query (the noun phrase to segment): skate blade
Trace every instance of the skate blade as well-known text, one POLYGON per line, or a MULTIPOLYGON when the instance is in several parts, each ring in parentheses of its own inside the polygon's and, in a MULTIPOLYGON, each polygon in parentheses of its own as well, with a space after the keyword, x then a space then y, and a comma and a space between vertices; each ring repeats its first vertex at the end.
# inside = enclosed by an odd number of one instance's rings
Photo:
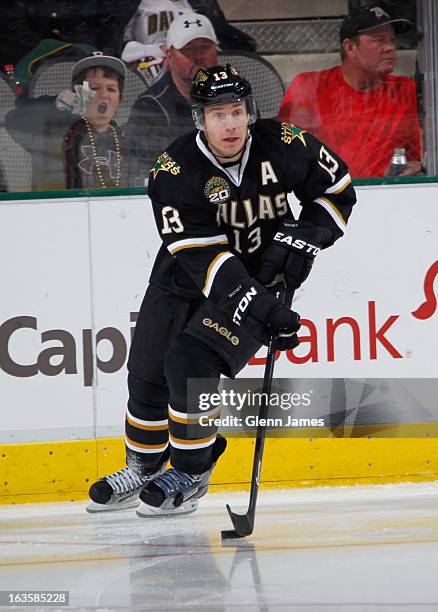
POLYGON ((135 499, 131 499, 116 503, 100 504, 90 501, 85 508, 86 511, 91 514, 103 512, 108 512, 119 511, 129 509, 137 508, 140 502, 138 497, 135 499))
POLYGON ((141 501, 136 511, 137 516, 142 518, 159 517, 179 515, 187 515, 193 513, 197 510, 199 504, 197 500, 192 500, 184 503, 177 507, 169 508, 159 508, 148 505, 141 501))

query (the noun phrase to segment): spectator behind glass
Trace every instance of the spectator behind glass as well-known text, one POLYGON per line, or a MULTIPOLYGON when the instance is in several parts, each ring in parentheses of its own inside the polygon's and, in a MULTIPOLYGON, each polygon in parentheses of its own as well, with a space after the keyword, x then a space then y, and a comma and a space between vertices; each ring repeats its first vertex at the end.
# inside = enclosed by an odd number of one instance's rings
POLYGON ((280 105, 279 118, 284 121, 296 124, 313 133, 346 161, 352 177, 382 177, 388 175, 391 158, 395 148, 405 148, 409 164, 402 175, 413 175, 421 171, 420 154, 420 137, 415 82, 409 78, 391 75, 396 61, 395 31, 400 32, 409 29, 410 22, 404 19, 392 18, 378 6, 358 11, 345 19, 340 32, 342 65, 323 71, 298 74, 292 81, 280 105))
POLYGON ((65 138, 63 147, 67 188, 116 188, 127 184, 125 175, 122 180, 122 133, 114 118, 122 101, 123 88, 127 69, 121 60, 110 56, 93 56, 79 61, 74 67, 72 73, 72 87, 81 87, 87 81, 94 97, 86 103, 83 116, 71 126, 65 138))
POLYGON ((0 29, 0 64, 17 64, 22 57, 33 49, 44 39, 53 39, 65 42, 87 44, 111 54, 120 55, 122 48, 124 30, 138 5, 139 0, 89 0, 85 1, 63 0, 15 0, 10 2, 5 2, 1 10, 0 29))
POLYGON ((121 102, 126 70, 124 63, 117 58, 96 52, 93 56, 81 60, 74 65, 72 72, 72 91, 63 91, 57 96, 44 96, 19 102, 16 109, 8 113, 5 118, 5 126, 10 136, 30 153, 32 158, 32 190, 40 191, 69 188, 110 188, 127 185, 125 156, 123 152, 122 134, 114 119, 121 102))
POLYGON ((169 27, 166 42, 167 46, 166 55, 167 69, 162 77, 151 87, 138 97, 131 110, 127 126, 127 137, 132 157, 136 167, 133 172, 137 178, 137 185, 141 185, 144 177, 148 175, 150 169, 159 153, 173 140, 184 133, 193 129, 190 95, 192 80, 198 70, 217 64, 217 39, 211 23, 207 17, 196 13, 184 13, 176 18, 169 27))
POLYGON ((220 45, 223 50, 235 49, 253 52, 256 50, 256 42, 252 37, 231 25, 227 20, 217 0, 142 0, 125 30, 125 41, 129 41, 123 50, 122 59, 140 69, 148 83, 158 75, 163 66, 167 30, 174 19, 185 12, 195 12, 203 14, 211 21, 220 45))

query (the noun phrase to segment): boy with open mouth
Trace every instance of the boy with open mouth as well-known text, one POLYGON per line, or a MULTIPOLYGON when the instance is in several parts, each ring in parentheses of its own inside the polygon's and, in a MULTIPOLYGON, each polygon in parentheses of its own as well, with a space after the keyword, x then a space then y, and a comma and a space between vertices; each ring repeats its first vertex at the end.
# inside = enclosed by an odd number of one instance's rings
POLYGON ((43 191, 76 188, 115 188, 128 185, 127 154, 124 155, 121 130, 114 119, 121 104, 127 70, 123 61, 115 57, 96 52, 80 60, 73 67, 71 77, 71 89, 66 89, 56 96, 44 96, 19 102, 16 109, 8 113, 5 119, 5 126, 10 136, 31 154, 32 166, 32 191, 43 191))
MULTIPOLYGON (((126 68, 122 61, 114 57, 96 54, 79 61, 74 67, 72 73, 72 85, 75 90, 72 101, 73 105, 78 102, 82 103, 83 108, 78 108, 72 112, 82 112, 81 118, 72 125, 65 139, 63 150, 65 161, 66 183, 67 188, 118 188, 122 182, 122 158, 121 131, 114 119, 122 100, 123 85, 126 74, 126 68)), ((68 99, 63 99, 68 104, 68 99)))

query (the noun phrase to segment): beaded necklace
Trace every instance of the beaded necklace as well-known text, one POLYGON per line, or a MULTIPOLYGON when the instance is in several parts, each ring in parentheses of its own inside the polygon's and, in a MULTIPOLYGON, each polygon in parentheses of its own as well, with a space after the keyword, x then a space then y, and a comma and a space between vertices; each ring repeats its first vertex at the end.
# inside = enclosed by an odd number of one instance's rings
MULTIPOLYGON (((97 151, 95 142, 91 126, 86 118, 83 115, 82 119, 86 126, 91 147, 94 161, 101 188, 106 189, 107 187, 104 180, 100 164, 98 160, 97 151)), ((112 124, 109 124, 113 134, 116 152, 116 177, 114 187, 120 187, 121 169, 121 159, 120 144, 116 129, 112 124)))

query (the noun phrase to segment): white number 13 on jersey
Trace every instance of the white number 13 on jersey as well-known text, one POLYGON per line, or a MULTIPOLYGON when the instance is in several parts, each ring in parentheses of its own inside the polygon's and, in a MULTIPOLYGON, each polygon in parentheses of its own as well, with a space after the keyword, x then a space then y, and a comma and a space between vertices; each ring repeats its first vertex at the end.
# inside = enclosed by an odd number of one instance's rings
MULTIPOLYGON (((262 243, 261 238, 261 231, 259 226, 257 226, 248 234, 247 239, 249 245, 247 248, 247 253, 252 253, 260 247, 262 243)), ((234 231, 235 239, 235 247, 234 247, 237 252, 242 253, 240 242, 240 237, 239 230, 235 229, 234 231)))
POLYGON ((162 208, 163 227, 161 231, 162 234, 168 234, 173 232, 180 233, 184 231, 184 227, 181 221, 180 216, 178 210, 170 206, 166 206, 162 208))
POLYGON ((337 162, 330 153, 326 150, 324 146, 321 146, 319 156, 322 161, 318 161, 319 165, 325 170, 327 171, 332 179, 333 184, 336 178, 335 174, 340 165, 337 162))

